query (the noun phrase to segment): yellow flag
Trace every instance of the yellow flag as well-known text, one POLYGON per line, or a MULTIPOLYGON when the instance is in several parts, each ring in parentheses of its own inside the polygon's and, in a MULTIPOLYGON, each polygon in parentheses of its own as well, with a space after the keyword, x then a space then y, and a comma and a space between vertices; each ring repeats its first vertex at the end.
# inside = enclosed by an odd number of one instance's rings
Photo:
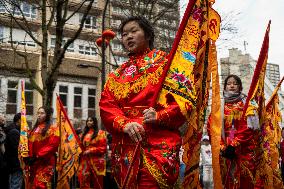
POLYGON ((24 158, 29 156, 28 141, 28 130, 29 130, 27 122, 26 113, 26 109, 25 90, 25 82, 23 79, 21 82, 21 118, 20 137, 18 149, 18 154, 21 166, 23 170, 25 184, 25 188, 28 188, 29 186, 29 175, 28 177, 29 171, 29 167, 27 166, 25 166, 23 159, 24 158))
POLYGON ((280 188, 284 188, 281 176, 281 173, 279 165, 279 153, 278 146, 280 145, 281 137, 281 128, 280 124, 282 120, 282 117, 281 112, 278 105, 279 103, 279 98, 277 93, 284 79, 284 77, 283 77, 276 87, 267 104, 265 107, 265 116, 262 130, 264 143, 264 153, 271 168, 272 173, 271 178, 273 177, 273 188, 275 189, 280 188))
MULTIPOLYGON (((171 93, 174 97, 179 106, 182 113, 186 118, 188 123, 188 128, 183 140, 183 147, 184 149, 183 160, 186 165, 185 178, 183 184, 183 188, 196 188, 200 187, 199 176, 199 167, 200 145, 204 122, 204 115, 208 104, 209 90, 211 75, 211 66, 208 62, 209 46, 209 38, 216 40, 219 34, 220 18, 214 10, 210 8, 211 4, 209 0, 194 0, 189 2, 177 34, 176 38, 169 56, 170 65, 161 90, 159 94, 158 103, 162 104, 166 104, 165 99, 166 94, 171 93)), ((215 174, 216 182, 215 188, 222 188, 219 183, 217 174, 215 174)))
POLYGON ((59 97, 57 97, 56 105, 57 113, 57 124, 60 129, 60 142, 58 154, 57 167, 58 176, 57 183, 57 188, 60 189, 65 189, 69 188, 69 182, 70 178, 74 175, 79 166, 79 158, 80 154, 82 151, 81 147, 79 145, 80 142, 78 137, 73 128, 67 115, 65 110, 59 97))
POLYGON ((26 109, 25 92, 25 82, 23 79, 21 82, 21 126, 20 139, 18 148, 18 152, 20 157, 27 157, 29 156, 28 151, 29 153, 28 146, 28 130, 29 130, 27 122, 26 113, 26 109))

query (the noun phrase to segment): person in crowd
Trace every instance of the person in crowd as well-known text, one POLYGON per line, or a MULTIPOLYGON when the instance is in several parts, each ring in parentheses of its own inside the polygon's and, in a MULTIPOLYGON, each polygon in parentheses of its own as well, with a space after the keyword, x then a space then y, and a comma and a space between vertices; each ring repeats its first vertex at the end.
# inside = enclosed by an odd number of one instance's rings
MULTIPOLYGON (((230 75, 225 79, 223 92, 224 100, 224 110, 222 110, 222 117, 224 118, 222 126, 222 134, 220 147, 221 151, 220 162, 223 185, 227 189, 252 189, 261 188, 262 184, 262 180, 256 180, 256 175, 257 165, 260 161, 260 152, 258 144, 259 138, 259 118, 256 112, 256 103, 252 103, 250 108, 252 111, 247 115, 243 117, 243 110, 246 99, 246 97, 242 92, 242 83, 240 78, 235 75, 230 75)), ((210 133, 210 117, 208 127, 210 133)))
POLYGON ((213 189, 213 178, 212 159, 212 154, 211 147, 208 135, 204 135, 202 138, 202 142, 200 154, 200 161, 202 168, 202 177, 203 189, 213 189))
POLYGON ((56 152, 58 151, 58 147, 60 142, 59 133, 59 129, 57 125, 52 123, 52 115, 53 111, 52 108, 46 107, 40 107, 37 112, 37 121, 32 129, 29 133, 28 137, 29 157, 24 158, 24 161, 27 166, 29 166, 29 177, 28 182, 29 188, 34 189, 44 189, 51 188, 52 184, 53 177, 55 172, 56 158, 56 152))
POLYGON ((165 105, 157 103, 153 106, 155 93, 158 88, 163 69, 167 62, 167 53, 153 48, 154 38, 154 30, 150 23, 144 18, 139 16, 137 17, 131 17, 122 22, 119 32, 121 33, 123 46, 128 51, 129 60, 123 64, 116 70, 110 74, 101 96, 100 107, 102 121, 106 129, 112 136, 113 141, 112 156, 112 168, 115 179, 119 187, 132 188, 172 188, 178 179, 180 162, 179 161, 179 152, 181 145, 181 139, 178 128, 183 125, 186 119, 181 112, 180 108, 173 95, 169 92, 165 98, 165 105))
POLYGON ((5 150, 5 147, 6 138, 5 129, 6 129, 5 127, 6 119, 4 115, 2 114, 0 114, 0 183, 1 189, 8 189, 9 187, 9 177, 7 164, 6 159, 4 156, 6 148, 5 150))
POLYGON ((106 132, 102 130, 99 130, 98 125, 97 119, 94 117, 88 117, 86 121, 86 125, 83 131, 81 139, 84 149, 80 158, 79 172, 78 176, 81 189, 94 188, 103 188, 103 178, 106 173, 106 161, 105 156, 107 152, 107 145, 106 132))
POLYGON ((7 160, 7 164, 9 171, 9 181, 10 189, 21 189, 23 181, 23 173, 18 156, 18 148, 20 137, 21 117, 21 113, 16 113, 11 124, 7 126, 6 132, 6 136, 5 149, 6 149, 5 154, 5 159, 7 160))

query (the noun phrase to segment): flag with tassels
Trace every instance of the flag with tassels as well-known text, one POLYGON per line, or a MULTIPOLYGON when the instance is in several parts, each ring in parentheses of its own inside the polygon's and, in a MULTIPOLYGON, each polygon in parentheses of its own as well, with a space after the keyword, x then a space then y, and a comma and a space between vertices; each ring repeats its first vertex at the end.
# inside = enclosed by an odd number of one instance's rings
POLYGON ((20 134, 20 138, 18 148, 18 154, 21 166, 23 170, 25 185, 27 189, 29 185, 28 181, 29 167, 27 166, 25 166, 23 159, 24 158, 29 156, 28 141, 28 133, 29 129, 27 121, 26 113, 26 109, 25 90, 25 81, 23 80, 21 80, 21 121, 20 134))
POLYGON ((212 164, 213 172, 214 188, 219 189, 223 188, 222 184, 220 168, 219 160, 220 154, 221 128, 222 129, 221 105, 220 88, 218 69, 217 53, 215 41, 217 40, 219 36, 220 24, 221 20, 219 14, 211 7, 209 7, 209 22, 208 28, 210 41, 209 42, 209 52, 208 61, 211 72, 212 91, 211 102, 211 122, 210 133, 212 157, 212 164))
POLYGON ((57 187, 58 189, 62 189, 69 188, 69 182, 72 177, 75 173, 79 166, 79 158, 80 154, 82 151, 81 147, 79 145, 80 141, 69 119, 61 101, 59 97, 57 96, 56 106, 57 114, 57 124, 60 129, 60 143, 58 153, 57 165, 56 167, 58 174, 57 183, 57 187))
POLYGON ((284 77, 283 77, 276 87, 268 102, 265 107, 265 116, 262 130, 263 136, 263 141, 265 149, 264 152, 265 156, 268 157, 268 162, 273 172, 273 188, 275 189, 280 188, 284 188, 281 176, 281 173, 279 165, 279 156, 280 158, 278 147, 280 145, 281 137, 281 125, 282 117, 281 112, 279 108, 279 103, 278 90, 279 90, 284 79, 284 77))
MULTIPOLYGON (((169 92, 172 94, 179 106, 182 113, 187 120, 188 125, 186 133, 183 139, 183 145, 184 151, 183 160, 186 165, 185 177, 183 184, 183 188, 200 188, 199 174, 200 140, 201 142, 202 133, 209 94, 209 90, 211 75, 210 66, 208 62, 209 49, 210 47, 209 36, 212 35, 212 39, 216 40, 218 38, 220 21, 220 17, 215 17, 218 15, 211 7, 214 1, 206 0, 191 0, 189 2, 179 28, 171 51, 169 55, 168 62, 169 62, 164 69, 163 82, 159 91, 157 100, 159 104, 166 105, 166 96, 169 92)), ((221 188, 221 182, 220 175, 214 174, 216 178, 216 184, 215 188, 221 188)))
POLYGON ((255 130, 255 134, 259 139, 259 143, 256 150, 256 154, 257 160, 255 174, 255 179, 257 183, 261 183, 265 189, 269 189, 273 188, 273 171, 270 166, 269 159, 267 152, 267 144, 264 140, 264 125, 266 113, 265 104, 264 86, 266 69, 268 57, 269 43, 269 37, 270 27, 271 21, 269 21, 264 38, 261 49, 252 80, 251 84, 246 101, 244 107, 243 112, 243 116, 248 118, 255 118, 248 120, 248 127, 255 130))
POLYGON ((23 79, 21 82, 21 125, 20 140, 18 148, 18 152, 21 158, 22 157, 27 157, 29 156, 28 151, 29 153, 28 144, 28 129, 29 131, 26 115, 26 108, 25 91, 25 82, 23 79))

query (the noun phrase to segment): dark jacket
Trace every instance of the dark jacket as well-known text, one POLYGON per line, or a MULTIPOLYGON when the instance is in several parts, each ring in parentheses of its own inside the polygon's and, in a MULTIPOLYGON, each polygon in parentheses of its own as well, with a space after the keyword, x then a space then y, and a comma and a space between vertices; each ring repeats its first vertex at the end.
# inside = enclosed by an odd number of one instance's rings
POLYGON ((6 149, 5 153, 5 157, 7 164, 10 173, 13 173, 19 170, 21 170, 19 158, 18 160, 18 148, 20 137, 20 128, 15 123, 11 123, 6 129, 6 136, 5 149, 6 149))

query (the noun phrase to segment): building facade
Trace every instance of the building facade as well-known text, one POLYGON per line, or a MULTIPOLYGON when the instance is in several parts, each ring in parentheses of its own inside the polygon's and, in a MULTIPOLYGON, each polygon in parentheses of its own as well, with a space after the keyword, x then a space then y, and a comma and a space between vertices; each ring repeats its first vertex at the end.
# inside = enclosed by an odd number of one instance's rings
MULTIPOLYGON (((83 125, 88 116, 96 116, 99 120, 99 108, 98 104, 101 92, 101 71, 96 68, 101 68, 101 63, 100 48, 96 46, 95 42, 102 32, 102 15, 105 4, 105 0, 95 0, 90 11, 80 35, 68 48, 59 71, 58 81, 54 90, 53 107, 55 107, 55 95, 59 95, 67 111, 69 118, 76 124, 83 125), (86 65, 87 69, 79 68, 81 64, 86 65)), ((41 82, 41 49, 27 33, 15 23, 9 20, 7 6, 0 2, 0 69, 1 67, 0 76, 0 112, 7 115, 8 120, 12 120, 14 114, 20 111, 20 81, 25 79, 26 85, 26 94, 28 122, 34 122, 37 109, 42 105, 41 97, 37 91, 33 89, 27 76, 24 59, 19 56, 14 51, 26 53, 32 74, 35 80, 39 83, 41 82), (12 44, 14 48, 10 48, 12 44)), ((174 38, 179 22, 179 18, 178 14, 170 15, 170 11, 166 12, 154 22, 156 34, 156 38, 161 39, 156 42, 156 47, 165 49, 169 49, 174 38)), ((133 12, 133 5, 134 1, 128 0, 111 0, 107 8, 105 20, 105 28, 109 28, 116 32, 122 20, 131 15, 139 14, 139 12, 133 12)), ((40 39, 41 35, 41 13, 38 9, 34 1, 24 0, 19 3, 19 9, 15 8, 13 13, 16 19, 21 20, 23 13, 35 37, 40 39)), ((64 28, 63 43, 69 39, 73 35, 80 24, 85 10, 84 6, 78 11, 72 6, 81 3, 81 0, 72 0, 67 12, 67 16, 71 16, 64 28)), ((106 49, 106 61, 114 65, 123 63, 127 60, 127 56, 120 42, 121 35, 117 34, 116 38, 111 42, 111 46, 106 49)), ((48 46, 51 58, 55 46, 56 30, 54 23, 52 23, 48 38, 48 46)), ((153 6, 155 12, 163 11, 172 8, 170 1, 163 0, 153 6)), ((146 3, 142 0, 134 3, 140 2, 141 10, 147 9, 146 3)), ((106 72, 112 71, 113 66, 106 66, 106 72)), ((179 11, 178 3, 177 2, 173 10, 179 11)), ((12 8, 10 4, 8 8, 12 8)))

